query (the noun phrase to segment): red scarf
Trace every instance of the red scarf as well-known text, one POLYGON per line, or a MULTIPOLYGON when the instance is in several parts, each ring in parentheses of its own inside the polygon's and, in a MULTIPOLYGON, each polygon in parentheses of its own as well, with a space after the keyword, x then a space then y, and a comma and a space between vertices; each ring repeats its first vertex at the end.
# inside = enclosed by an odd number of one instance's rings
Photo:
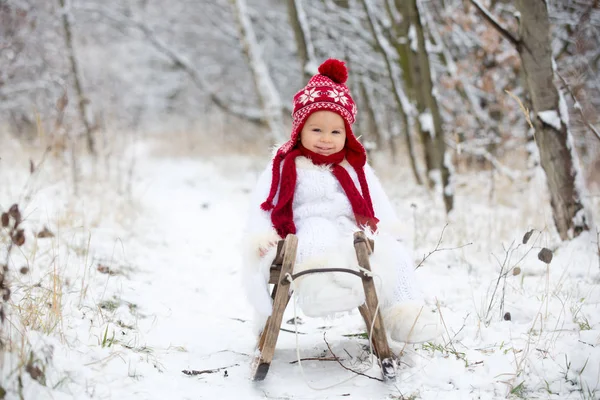
POLYGON ((332 165, 332 171, 342 187, 351 204, 355 217, 356 222, 359 227, 368 226, 372 231, 376 231, 378 219, 375 217, 372 203, 363 167, 353 166, 358 176, 362 194, 358 190, 346 169, 339 164, 345 159, 346 153, 345 148, 339 152, 328 156, 318 154, 307 149, 298 143, 297 147, 284 157, 277 154, 273 161, 273 165, 271 189, 267 200, 261 204, 261 208, 266 211, 272 210, 271 216, 272 224, 281 238, 285 238, 289 234, 296 234, 296 228, 293 218, 293 211, 292 206, 297 177, 295 158, 299 156, 304 156, 308 158, 316 165, 332 165), (282 177, 277 205, 272 204, 279 185, 280 175, 280 165, 283 160, 282 177))

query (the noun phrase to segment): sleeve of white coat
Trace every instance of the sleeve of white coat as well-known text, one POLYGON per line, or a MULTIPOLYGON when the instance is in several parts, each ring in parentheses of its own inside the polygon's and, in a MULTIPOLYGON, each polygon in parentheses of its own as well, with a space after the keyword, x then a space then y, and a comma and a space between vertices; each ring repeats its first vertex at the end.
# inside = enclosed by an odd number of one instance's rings
MULTIPOLYGON (((271 162, 261 174, 254 189, 251 194, 245 227, 245 235, 256 248, 257 253, 260 247, 267 247, 268 243, 273 240, 278 241, 279 237, 272 225, 271 218, 271 212, 262 210, 260 206, 267 198, 269 194, 272 176, 272 164, 271 162)), ((277 196, 272 203, 276 204, 277 196)))
POLYGON ((401 235, 400 222, 394 209, 381 183, 370 166, 367 163, 364 168, 375 215, 379 220, 378 228, 391 234, 399 238, 401 235))
POLYGON ((270 242, 277 242, 280 238, 273 227, 269 211, 262 210, 260 206, 266 199, 270 190, 272 172, 272 163, 260 175, 256 185, 250 197, 242 244, 243 270, 242 276, 244 288, 249 302, 261 316, 271 315, 272 303, 268 288, 268 282, 271 262, 275 255, 276 247, 271 247, 270 251, 263 257, 260 256, 260 247, 268 248, 270 242))

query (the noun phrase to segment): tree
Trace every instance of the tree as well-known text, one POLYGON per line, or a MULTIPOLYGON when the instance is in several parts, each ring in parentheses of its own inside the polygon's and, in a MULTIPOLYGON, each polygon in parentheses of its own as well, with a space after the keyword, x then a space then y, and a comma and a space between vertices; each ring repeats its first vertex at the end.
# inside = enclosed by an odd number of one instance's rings
POLYGON ((290 23, 293 29, 298 53, 302 65, 303 81, 306 82, 316 73, 316 60, 313 46, 310 34, 310 27, 303 7, 302 0, 289 0, 287 1, 290 23))
POLYGON ((582 232, 589 229, 591 222, 582 202, 583 185, 578 185, 579 175, 578 159, 569 130, 569 121, 565 101, 555 83, 555 75, 550 38, 550 27, 546 0, 518 0, 516 5, 520 15, 520 34, 518 39, 501 26, 488 11, 483 8, 476 0, 471 0, 485 18, 489 22, 508 40, 515 45, 521 59, 532 104, 531 122, 535 130, 535 140, 540 156, 540 163, 546 175, 554 221, 558 233, 563 241, 577 236, 582 232))
POLYGON ((403 89, 400 77, 398 65, 398 54, 394 54, 390 45, 386 38, 382 34, 381 29, 375 17, 373 7, 369 0, 363 0, 362 3, 367 16, 369 28, 375 40, 375 47, 384 59, 387 73, 391 83, 393 96, 396 102, 398 110, 399 110, 406 130, 405 134, 411 169, 417 183, 421 185, 421 180, 416 167, 416 158, 414 154, 414 146, 412 141, 411 130, 413 123, 414 108, 408 99, 403 89))
POLYGON ((89 101, 84 94, 81 82, 79 67, 73 43, 73 39, 72 24, 70 20, 70 10, 66 9, 65 0, 59 0, 62 14, 62 23, 71 72, 74 82, 79 115, 85 129, 86 139, 88 151, 92 154, 96 154, 95 143, 92 133, 91 123, 88 118, 88 114, 87 110, 89 101))
POLYGON ((443 198, 446 211, 450 212, 453 207, 453 189, 451 183, 451 177, 450 158, 446 151, 445 137, 443 129, 443 123, 437 99, 435 95, 429 56, 425 40, 424 25, 420 14, 417 0, 410 0, 404 3, 405 16, 410 24, 409 30, 413 30, 415 43, 410 45, 410 51, 406 52, 409 60, 413 89, 417 105, 420 132, 425 149, 428 173, 428 179, 432 179, 431 173, 435 170, 439 171, 441 181, 443 198))
POLYGON ((240 37, 243 46, 243 50, 253 75, 254 82, 265 116, 273 140, 283 142, 285 139, 282 114, 283 106, 277 89, 269 73, 268 68, 261 54, 261 50, 256 38, 251 22, 249 18, 245 0, 233 0, 240 37))

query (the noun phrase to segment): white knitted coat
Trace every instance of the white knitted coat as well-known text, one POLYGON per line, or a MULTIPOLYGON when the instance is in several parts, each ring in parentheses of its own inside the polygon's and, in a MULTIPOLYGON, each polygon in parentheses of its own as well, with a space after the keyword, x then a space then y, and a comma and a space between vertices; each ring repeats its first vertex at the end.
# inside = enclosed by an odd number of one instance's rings
MULTIPOLYGON (((307 158, 300 156, 296 158, 297 180, 292 208, 299 242, 294 272, 315 268, 329 268, 336 267, 358 269, 352 234, 358 230, 350 203, 341 186, 328 165, 317 166, 307 158)), ((414 276, 414 268, 411 256, 400 241, 397 234, 400 223, 379 181, 370 167, 366 164, 365 171, 376 217, 380 220, 377 234, 366 233, 375 240, 375 250, 370 259, 382 308, 405 301, 421 301, 421 295, 414 276)), ((260 209, 260 204, 268 197, 272 173, 270 164, 262 174, 252 195, 244 243, 243 262, 244 271, 242 275, 249 300, 263 321, 270 314, 272 305, 268 287, 269 269, 277 248, 273 246, 264 257, 260 258, 259 249, 280 239, 271 224, 270 213, 260 209)), ((315 273, 300 277, 294 284, 302 311, 309 316, 324 316, 356 308, 364 302, 363 282, 357 276, 346 273, 315 273)), ((356 172, 345 160, 341 165, 347 170, 359 191, 360 187, 356 172)), ((277 195, 272 203, 277 204, 277 195)))

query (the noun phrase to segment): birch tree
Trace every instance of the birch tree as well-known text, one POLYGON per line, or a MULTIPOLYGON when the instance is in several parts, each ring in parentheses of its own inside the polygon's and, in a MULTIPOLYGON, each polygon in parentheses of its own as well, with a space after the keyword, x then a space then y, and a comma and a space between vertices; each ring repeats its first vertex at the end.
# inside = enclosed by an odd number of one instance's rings
POLYGON ((262 52, 253 29, 252 23, 249 17, 245 0, 233 0, 234 9, 239 30, 240 40, 242 44, 244 54, 247 60, 253 76, 254 84, 262 106, 267 124, 271 133, 272 139, 277 142, 283 142, 286 138, 284 131, 282 112, 283 106, 277 89, 269 74, 268 68, 262 56, 262 52))
POLYGON ((311 37, 309 23, 304 9, 302 0, 287 0, 287 4, 289 15, 290 23, 294 32, 298 54, 300 58, 302 69, 303 81, 306 82, 317 72, 317 64, 311 37))
POLYGON ((508 40, 514 44, 520 56, 533 109, 530 118, 535 131, 535 140, 540 156, 540 163, 545 173, 548 187, 555 226, 561 239, 566 240, 577 236, 591 226, 590 215, 584 207, 582 199, 583 186, 572 138, 569 131, 568 112, 565 101, 555 83, 555 69, 550 40, 550 27, 546 0, 518 0, 515 5, 520 13, 520 22, 519 37, 516 37, 501 26, 489 12, 477 0, 471 0, 485 18, 490 23, 508 40))

